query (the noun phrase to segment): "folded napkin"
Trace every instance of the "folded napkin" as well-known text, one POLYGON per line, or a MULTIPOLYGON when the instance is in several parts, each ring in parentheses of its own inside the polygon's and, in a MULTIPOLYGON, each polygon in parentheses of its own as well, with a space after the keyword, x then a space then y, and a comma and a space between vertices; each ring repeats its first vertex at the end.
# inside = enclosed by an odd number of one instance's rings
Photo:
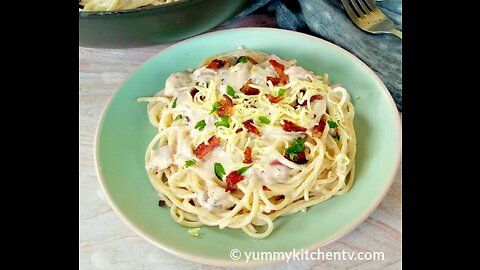
MULTIPOLYGON (((349 51, 367 64, 383 81, 395 100, 398 110, 402 111, 402 42, 398 37, 388 34, 370 34, 360 29, 351 21, 339 0, 256 0, 247 8, 230 20, 231 23, 252 13, 275 13, 278 27, 318 36, 342 47, 349 51)), ((376 2, 377 6, 388 16, 392 19, 397 29, 402 30, 402 0, 385 0, 376 2)))

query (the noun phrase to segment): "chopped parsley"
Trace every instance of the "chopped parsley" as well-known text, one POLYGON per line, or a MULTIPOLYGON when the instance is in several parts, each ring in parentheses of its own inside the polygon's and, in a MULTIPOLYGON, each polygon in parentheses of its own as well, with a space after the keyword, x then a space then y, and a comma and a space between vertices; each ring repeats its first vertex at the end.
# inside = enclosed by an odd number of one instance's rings
POLYGON ((305 144, 305 139, 300 137, 301 138, 294 139, 291 147, 286 148, 285 152, 287 155, 288 153, 291 160, 292 158, 292 160, 296 157, 298 152, 303 152, 305 147, 304 142, 305 144))
POLYGON ((215 123, 215 125, 216 127, 223 126, 228 128, 229 127, 229 123, 228 121, 229 117, 225 115, 220 115, 222 116, 219 116, 221 120, 215 123))
POLYGON ((338 124, 336 122, 329 120, 327 122, 330 128, 337 128, 338 126, 338 124))
POLYGON ((248 60, 246 56, 242 56, 237 59, 237 63, 241 62, 242 63, 247 63, 248 60))
POLYGON ((278 96, 283 96, 285 93, 285 89, 280 89, 278 92, 278 96))
POLYGON ((179 98, 175 98, 175 99, 172 104, 172 108, 176 108, 177 104, 177 99, 179 98))
POLYGON ((205 129, 206 124, 205 120, 202 120, 196 123, 198 124, 195 125, 195 129, 198 129, 199 131, 203 131, 204 127, 205 129))
POLYGON ((270 119, 264 116, 260 116, 259 119, 260 122, 263 123, 267 124, 271 122, 272 121, 268 120, 270 119))
POLYGON ((227 87, 227 94, 233 98, 238 98, 237 94, 236 96, 236 92, 229 84, 227 87))
POLYGON ((252 165, 249 166, 240 168, 240 169, 236 171, 240 174, 246 173, 245 172, 252 166, 254 165, 252 165))
POLYGON ((185 163, 184 167, 187 168, 196 164, 196 160, 192 159, 193 160, 189 160, 185 161, 185 163))
POLYGON ((209 114, 211 114, 218 110, 219 109, 225 106, 223 104, 219 104, 218 101, 214 103, 212 107, 212 109, 209 114))
POLYGON ((219 180, 222 180, 223 176, 226 174, 223 166, 219 163, 214 163, 214 170, 215 174, 219 180))
POLYGON ((184 117, 181 115, 177 115, 174 120, 174 121, 182 119, 184 117))

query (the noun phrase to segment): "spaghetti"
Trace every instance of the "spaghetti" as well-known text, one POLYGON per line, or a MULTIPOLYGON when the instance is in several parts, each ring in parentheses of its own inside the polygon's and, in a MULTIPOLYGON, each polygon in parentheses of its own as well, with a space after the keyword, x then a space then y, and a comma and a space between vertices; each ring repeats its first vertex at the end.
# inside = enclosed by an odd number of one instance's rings
POLYGON ((137 98, 141 102, 148 102, 148 116, 151 124, 159 130, 148 146, 145 157, 146 167, 150 181, 170 208, 171 217, 180 224, 187 227, 197 227, 203 225, 241 229, 251 237, 262 238, 272 234, 276 217, 289 215, 348 191, 354 184, 356 141, 353 123, 354 109, 347 91, 339 85, 329 86, 327 75, 319 76, 296 65, 296 60, 284 60, 275 55, 268 55, 254 50, 239 50, 209 58, 197 70, 174 73, 167 79, 164 90, 151 97, 137 98))

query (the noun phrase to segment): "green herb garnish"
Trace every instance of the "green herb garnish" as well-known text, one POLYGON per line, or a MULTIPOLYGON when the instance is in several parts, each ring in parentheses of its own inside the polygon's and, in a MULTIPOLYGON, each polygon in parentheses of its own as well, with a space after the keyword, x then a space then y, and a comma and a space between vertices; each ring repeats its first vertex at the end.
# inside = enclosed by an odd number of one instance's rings
POLYGON ((260 122, 263 123, 267 124, 271 122, 272 121, 268 120, 270 119, 264 116, 260 116, 259 119, 260 122))
POLYGON ((206 124, 205 120, 202 120, 196 123, 198 124, 195 125, 195 129, 197 129, 201 131, 205 128, 206 124))
POLYGON ((226 174, 223 166, 219 163, 214 163, 214 169, 215 175, 216 175, 218 179, 222 180, 223 176, 226 174))
POLYGON ((332 136, 335 141, 338 142, 339 142, 340 136, 338 135, 336 136, 332 136))
POLYGON ((252 165, 249 166, 240 168, 240 169, 236 171, 240 174, 246 173, 245 172, 252 166, 254 165, 252 165))
POLYGON ((236 92, 229 84, 227 87, 227 94, 233 98, 238 98, 237 94, 236 96, 236 92))
POLYGON ((329 120, 327 122, 330 128, 337 128, 338 126, 338 124, 336 122, 329 120))
POLYGON ((211 114, 218 110, 219 109, 225 106, 223 104, 219 104, 218 101, 214 103, 212 107, 212 109, 209 114, 211 114))
POLYGON ((297 153, 300 152, 304 151, 305 145, 304 146, 305 140, 306 139, 299 137, 301 138, 294 139, 291 147, 286 148, 285 153, 289 155, 292 160, 296 157, 297 157, 297 153))
POLYGON ((278 96, 283 96, 285 93, 285 89, 280 89, 278 92, 278 96))
POLYGON ((183 118, 183 116, 181 115, 177 115, 174 120, 175 121, 183 118))
POLYGON ((246 56, 242 56, 237 59, 237 64, 239 62, 246 63, 248 60, 246 56))
POLYGON ((219 116, 221 120, 215 123, 215 125, 216 127, 223 126, 228 128, 229 127, 229 123, 228 121, 229 117, 225 115, 220 115, 222 116, 219 116))
POLYGON ((186 168, 192 166, 196 164, 196 160, 192 159, 193 160, 187 160, 185 163, 184 167, 186 168))
POLYGON ((173 101, 172 106, 172 108, 176 108, 177 104, 177 99, 179 98, 177 98, 173 101))

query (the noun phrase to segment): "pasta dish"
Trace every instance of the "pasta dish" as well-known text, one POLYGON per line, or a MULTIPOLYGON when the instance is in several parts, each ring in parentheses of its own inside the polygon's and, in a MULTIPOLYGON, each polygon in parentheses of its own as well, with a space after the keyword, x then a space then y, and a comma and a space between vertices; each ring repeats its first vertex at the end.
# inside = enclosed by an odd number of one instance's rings
POLYGON ((165 83, 165 88, 153 96, 137 98, 139 102, 148 102, 147 112, 150 122, 158 131, 148 146, 145 157, 145 165, 150 181, 170 209, 171 217, 178 223, 186 227, 215 226, 226 228, 241 229, 251 237, 264 238, 273 232, 275 218, 306 210, 311 206, 347 192, 354 184, 356 140, 353 122, 354 110, 349 93, 339 85, 329 85, 327 74, 320 76, 297 65, 295 60, 285 60, 273 54, 269 55, 258 51, 243 49, 207 58, 198 69, 170 74, 165 83))
POLYGON ((133 9, 141 7, 152 6, 160 5, 175 2, 180 0, 80 0, 79 3, 83 7, 82 11, 111 11, 120 10, 133 9))

